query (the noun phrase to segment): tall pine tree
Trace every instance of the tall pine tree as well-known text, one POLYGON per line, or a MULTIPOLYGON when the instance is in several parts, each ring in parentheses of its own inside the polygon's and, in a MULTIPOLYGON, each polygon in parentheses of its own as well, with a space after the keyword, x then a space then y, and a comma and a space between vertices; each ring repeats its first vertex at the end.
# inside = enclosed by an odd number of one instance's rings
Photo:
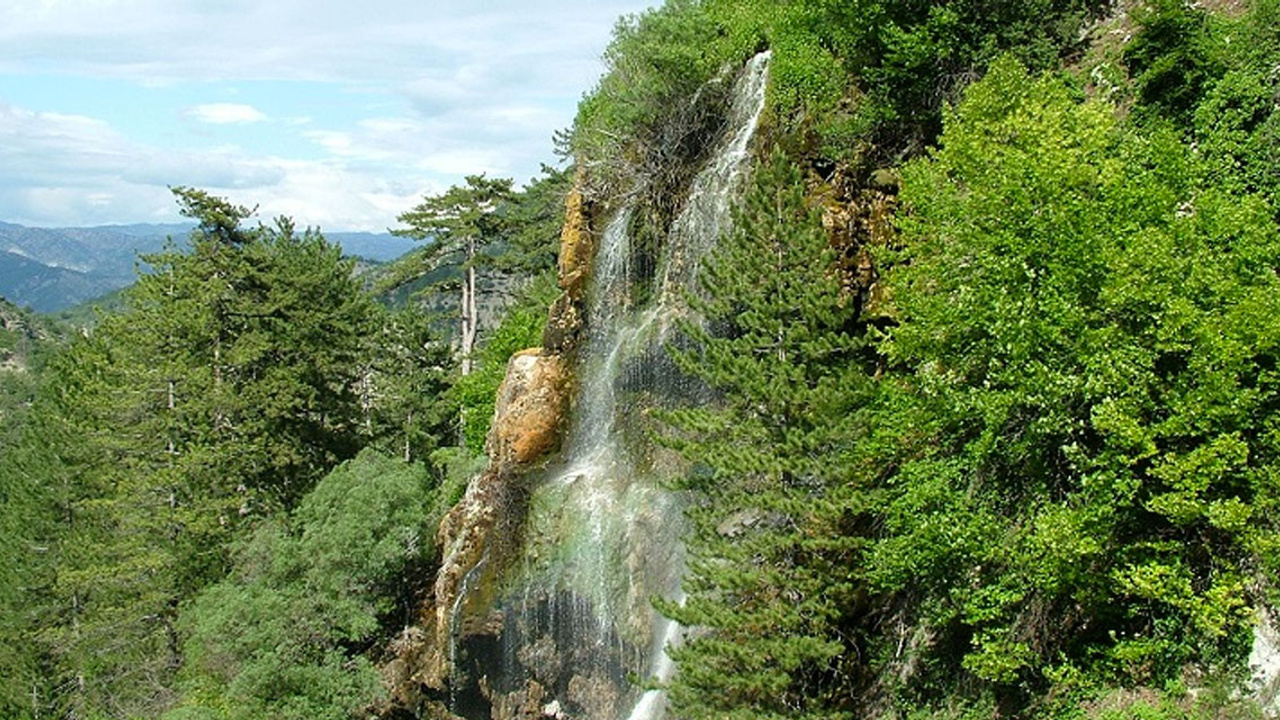
POLYGON ((443 267, 454 266, 461 274, 459 281, 459 348, 461 375, 468 375, 473 367, 472 353, 477 341, 479 324, 478 297, 478 270, 487 248, 502 238, 506 222, 502 208, 512 197, 512 180, 502 178, 488 179, 483 174, 467 176, 463 186, 454 186, 442 194, 425 198, 422 203, 397 218, 409 228, 392 231, 398 234, 429 242, 407 262, 401 262, 402 271, 394 281, 401 284, 416 279, 443 267))
POLYGON ((692 718, 840 717, 841 661, 851 655, 851 638, 841 633, 842 617, 856 605, 848 567, 856 545, 849 527, 857 497, 850 484, 847 454, 860 421, 859 405, 872 385, 861 361, 867 348, 858 324, 856 303, 843 293, 834 253, 814 211, 807 206, 801 173, 783 155, 776 155, 758 173, 737 214, 734 229, 705 260, 699 278, 706 295, 691 300, 706 325, 686 324, 690 346, 674 355, 679 367, 709 385, 720 397, 712 406, 672 412, 669 440, 694 464, 682 485, 693 497, 685 604, 662 609, 693 630, 687 643, 672 654, 680 667, 669 693, 677 715, 692 718))

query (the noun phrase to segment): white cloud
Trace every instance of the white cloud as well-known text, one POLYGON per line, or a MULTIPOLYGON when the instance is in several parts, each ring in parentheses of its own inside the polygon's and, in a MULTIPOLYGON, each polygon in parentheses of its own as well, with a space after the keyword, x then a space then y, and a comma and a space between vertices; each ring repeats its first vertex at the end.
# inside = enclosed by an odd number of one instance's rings
POLYGON ((38 184, 70 177, 78 177, 90 182, 107 174, 127 160, 132 150, 127 140, 114 131, 107 123, 83 116, 41 112, 0 104, 0 166, 6 169, 0 175, 0 183, 11 184, 22 181, 38 184))
MULTIPOLYGON (((68 71, 154 81, 161 79, 289 79, 397 82, 415 79, 418 69, 468 65, 502 66, 529 52, 557 66, 562 58, 595 59, 617 16, 658 3, 652 0, 497 0, 481 3, 461 3, 450 0, 367 0, 358 4, 343 0, 110 0, 8 0, 0 6, 0 68, 12 70, 54 61, 68 71)), ((575 75, 562 78, 580 91, 584 79, 575 75)))
POLYGON ((197 121, 210 124, 248 124, 266 121, 268 117, 263 113, 250 105, 230 103, 209 103, 189 108, 186 114, 197 121))
POLYGON ((119 135, 106 123, 84 117, 43 113, 0 104, 0 189, 0 219, 31 225, 86 225, 124 222, 177 220, 176 207, 168 187, 178 185, 198 186, 247 206, 258 206, 262 219, 289 214, 301 225, 313 225, 332 230, 382 230, 394 222, 394 216, 416 203, 424 193, 441 191, 448 183, 419 174, 418 179, 388 178, 382 168, 360 168, 335 160, 307 161, 251 155, 230 146, 202 152, 174 152, 138 145, 119 135))
POLYGON ((353 139, 350 133, 338 131, 320 130, 305 131, 302 135, 323 147, 332 154, 340 156, 351 156, 356 154, 353 148, 353 139))
POLYGON ((278 160, 272 158, 250 157, 238 152, 176 153, 172 152, 140 151, 132 163, 122 169, 120 179, 130 183, 163 187, 178 185, 206 188, 225 188, 246 189, 272 187, 284 180, 285 172, 278 160))
POLYGON ((598 59, 618 15, 659 4, 659 0, 490 0, 468 3, 443 0, 106 0, 3 0, 0 4, 0 76, 25 74, 121 79, 143 86, 165 88, 204 82, 235 84, 204 104, 168 108, 169 122, 181 117, 201 124, 195 138, 190 123, 176 142, 159 119, 146 129, 153 137, 127 136, 92 116, 113 117, 106 111, 73 116, 0 106, 0 219, 48 225, 161 219, 174 213, 166 185, 190 184, 233 195, 238 202, 332 229, 382 229, 421 197, 479 171, 525 180, 551 158, 551 134, 571 123, 574 106, 602 69, 598 59), (327 115, 322 103, 302 107, 231 92, 253 81, 311 81, 340 94, 362 93, 371 106, 361 117, 348 112, 327 115), (249 133, 269 130, 311 143, 302 145, 255 142, 249 133), (257 152, 225 147, 230 140, 257 152))

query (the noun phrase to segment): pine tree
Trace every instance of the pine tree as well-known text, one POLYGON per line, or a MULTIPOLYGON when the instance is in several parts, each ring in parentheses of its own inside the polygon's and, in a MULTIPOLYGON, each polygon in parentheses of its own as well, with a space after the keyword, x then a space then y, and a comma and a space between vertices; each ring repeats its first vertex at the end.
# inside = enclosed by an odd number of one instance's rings
POLYGON ((392 231, 397 234, 430 242, 407 263, 395 282, 401 285, 445 266, 456 266, 460 272, 459 324, 461 374, 468 375, 472 367, 471 355, 478 337, 477 271, 484 258, 482 254, 487 247, 501 239, 505 223, 502 205, 512 198, 512 180, 503 178, 489 179, 482 174, 466 176, 465 186, 454 186, 440 195, 426 197, 423 202, 397 218, 409 228, 392 231))
POLYGON ((182 602, 227 571, 229 544, 252 520, 293 505, 336 463, 355 454, 363 441, 363 410, 357 388, 367 346, 362 336, 375 328, 376 310, 338 250, 313 231, 298 233, 286 218, 258 228, 241 226, 252 212, 200 191, 175 189, 184 212, 199 221, 185 253, 174 247, 146 259, 152 270, 127 292, 125 310, 104 319, 92 336, 81 339, 52 369, 49 396, 39 410, 49 417, 36 441, 50 448, 53 460, 44 471, 60 507, 58 527, 50 539, 56 572, 50 581, 43 643, 49 653, 53 686, 47 706, 69 715, 152 716, 175 699, 171 685, 181 660, 176 618, 182 602))
POLYGON ((393 311, 383 311, 378 321, 378 331, 367 337, 366 363, 358 382, 361 406, 364 410, 364 432, 369 443, 408 462, 424 460, 433 449, 448 444, 446 440, 456 432, 457 406, 450 393, 455 378, 450 348, 432 326, 432 316, 416 307, 410 306, 393 311))
POLYGON ((720 397, 711 407, 681 409, 668 416, 674 431, 666 439, 693 462, 693 471, 682 484, 693 496, 686 604, 662 609, 692 630, 690 641, 672 654, 680 667, 669 693, 678 716, 699 718, 839 717, 839 665, 853 640, 841 633, 842 616, 854 606, 849 564, 857 543, 847 527, 856 496, 849 482, 848 448, 860 421, 859 404, 871 387, 862 362, 866 346, 859 328, 855 303, 843 294, 834 254, 814 212, 806 206, 802 176, 786 158, 778 154, 760 171, 736 215, 735 228, 705 260, 699 278, 707 296, 691 299, 706 325, 685 324, 690 346, 674 354, 679 367, 708 384, 720 397))
POLYGON ((573 168, 559 169, 543 164, 540 175, 512 196, 506 220, 507 228, 506 246, 502 253, 493 258, 495 268, 505 273, 531 277, 555 267, 564 220, 565 199, 573 183, 573 168))

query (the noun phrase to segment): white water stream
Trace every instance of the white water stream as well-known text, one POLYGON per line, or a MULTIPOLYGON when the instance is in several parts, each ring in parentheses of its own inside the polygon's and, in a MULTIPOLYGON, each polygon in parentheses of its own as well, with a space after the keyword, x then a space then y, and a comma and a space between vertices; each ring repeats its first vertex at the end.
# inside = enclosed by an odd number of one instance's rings
POLYGON ((580 383, 564 459, 533 494, 529 519, 526 571, 532 579, 522 604, 512 610, 523 614, 519 647, 511 648, 510 656, 528 656, 537 642, 551 645, 579 686, 597 688, 595 697, 613 698, 611 702, 567 698, 564 703, 583 707, 590 720, 660 720, 666 713, 662 690, 635 691, 627 676, 661 684, 670 679, 676 668, 664 650, 679 643, 682 629, 652 609, 653 596, 682 601, 679 585, 683 570, 682 509, 677 498, 662 487, 648 460, 635 451, 649 439, 627 437, 627 416, 643 412, 647 396, 680 393, 674 367, 659 360, 674 317, 683 312, 683 291, 695 285, 698 262, 730 225, 730 205, 740 193, 751 166, 750 146, 764 103, 769 54, 753 57, 736 81, 723 137, 691 184, 686 201, 667 238, 647 307, 633 301, 639 295, 631 285, 631 208, 616 211, 601 236, 588 297, 587 333, 578 374, 580 383), (602 678, 621 690, 614 695, 598 690, 602 678))

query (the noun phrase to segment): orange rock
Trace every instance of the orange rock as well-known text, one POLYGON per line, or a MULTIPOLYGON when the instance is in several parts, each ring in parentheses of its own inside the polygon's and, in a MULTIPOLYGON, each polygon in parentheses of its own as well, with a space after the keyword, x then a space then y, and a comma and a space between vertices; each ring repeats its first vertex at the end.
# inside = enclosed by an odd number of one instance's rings
POLYGON ((580 296, 584 288, 594 254, 595 245, 594 236, 591 230, 591 211, 590 204, 576 185, 566 198, 566 217, 561 236, 561 244, 558 265, 558 276, 560 287, 572 296, 580 296))
POLYGON ((485 449, 492 462, 502 466, 530 464, 558 447, 561 426, 567 406, 566 367, 561 355, 542 355, 540 347, 517 353, 509 362, 506 376, 498 391, 493 422, 485 449))

